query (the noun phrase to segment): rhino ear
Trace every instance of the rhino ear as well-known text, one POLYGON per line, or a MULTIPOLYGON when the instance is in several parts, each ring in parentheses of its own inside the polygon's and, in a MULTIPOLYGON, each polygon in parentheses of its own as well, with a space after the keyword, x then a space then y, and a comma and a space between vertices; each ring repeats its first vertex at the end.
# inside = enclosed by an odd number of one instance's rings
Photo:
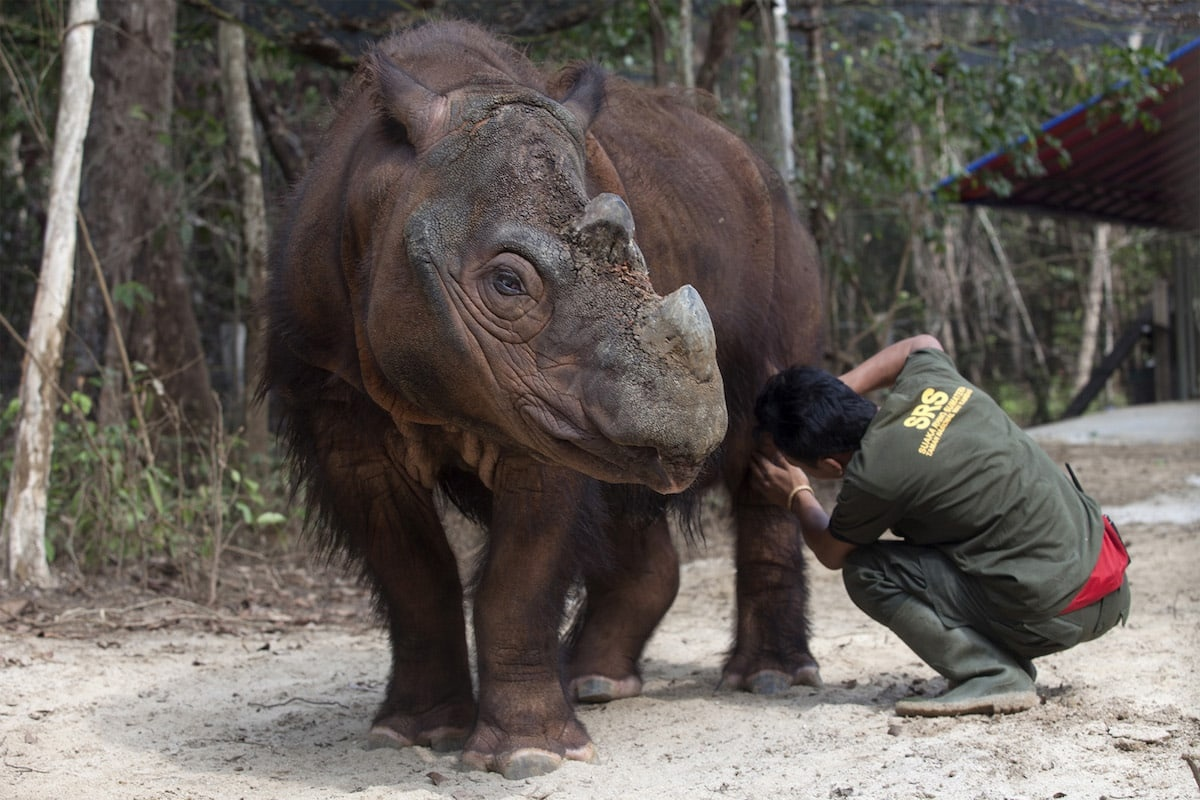
POLYGON ((586 133, 592 121, 602 108, 605 97, 605 83, 607 75, 604 69, 596 65, 585 65, 578 68, 571 80, 570 88, 561 104, 572 112, 586 133))
POLYGON ((445 135, 449 126, 449 98, 428 88, 381 53, 374 53, 367 62, 368 74, 374 78, 378 104, 381 111, 404 128, 408 140, 418 152, 424 151, 445 135))

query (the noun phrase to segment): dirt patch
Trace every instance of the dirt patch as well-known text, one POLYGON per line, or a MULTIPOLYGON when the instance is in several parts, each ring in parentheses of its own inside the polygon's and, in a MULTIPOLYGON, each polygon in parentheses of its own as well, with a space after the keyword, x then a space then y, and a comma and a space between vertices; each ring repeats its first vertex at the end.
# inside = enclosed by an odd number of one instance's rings
POLYGON ((0 595, 0 795, 9 798, 392 798, 879 798, 1051 798, 1197 800, 1200 792, 1190 764, 1200 764, 1200 584, 1195 577, 1200 496, 1200 446, 1123 446, 1043 444, 1056 460, 1070 462, 1086 487, 1116 518, 1132 552, 1133 611, 1128 625, 1097 641, 1038 661, 1041 705, 1023 714, 997 718, 903 719, 891 714, 895 700, 916 690, 940 691, 943 682, 896 638, 852 607, 835 573, 811 567, 816 654, 827 686, 770 698, 715 689, 732 628, 733 574, 717 514, 707 549, 690 554, 679 598, 648 648, 642 697, 579 710, 602 755, 599 765, 568 764, 552 775, 516 782, 458 768, 457 756, 416 748, 402 752, 364 749, 365 728, 382 694, 388 663, 387 639, 372 623, 367 597, 345 576, 304 563, 230 564, 216 609, 126 586, 79 585, 46 595, 0 595))

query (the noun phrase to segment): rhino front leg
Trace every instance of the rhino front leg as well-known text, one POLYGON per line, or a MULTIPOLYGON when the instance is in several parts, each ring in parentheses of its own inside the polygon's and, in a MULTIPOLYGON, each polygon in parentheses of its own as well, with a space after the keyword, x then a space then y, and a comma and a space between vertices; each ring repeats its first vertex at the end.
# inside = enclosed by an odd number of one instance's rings
POLYGON ((679 558, 665 517, 661 517, 643 529, 623 526, 613 534, 614 567, 587 580, 585 605, 569 658, 570 691, 579 702, 598 703, 635 696, 641 693, 642 683, 639 664, 647 641, 672 604, 679 589, 679 558))
POLYGON ((476 712, 466 640, 462 587, 455 558, 436 513, 432 496, 395 468, 395 442, 390 420, 369 406, 330 404, 309 415, 297 415, 296 425, 305 424, 319 468, 312 471, 324 480, 309 484, 330 524, 334 544, 358 561, 374 592, 376 606, 387 624, 392 650, 392 666, 386 695, 367 737, 371 747, 425 745, 441 750, 460 749, 470 731, 476 712))
POLYGON ((581 511, 585 481, 581 476, 530 463, 500 463, 496 475, 488 555, 475 597, 474 612, 479 680, 479 711, 475 729, 464 748, 463 762, 467 767, 495 771, 513 780, 555 771, 564 759, 592 762, 596 759, 594 745, 564 693, 559 668, 559 630, 566 593, 572 574, 572 539, 581 511))
POLYGON ((377 588, 378 602, 387 616, 392 652, 392 667, 386 698, 378 712, 368 736, 369 747, 428 746, 440 752, 461 749, 474 723, 476 710, 470 678, 462 592, 456 560, 431 506, 410 508, 405 515, 408 536, 376 537, 366 562, 377 588))
POLYGON ((724 667, 722 685, 762 694, 777 694, 794 685, 822 686, 818 665, 809 651, 808 594, 802 539, 795 519, 780 509, 749 495, 744 486, 735 502, 737 627, 734 651, 724 667))

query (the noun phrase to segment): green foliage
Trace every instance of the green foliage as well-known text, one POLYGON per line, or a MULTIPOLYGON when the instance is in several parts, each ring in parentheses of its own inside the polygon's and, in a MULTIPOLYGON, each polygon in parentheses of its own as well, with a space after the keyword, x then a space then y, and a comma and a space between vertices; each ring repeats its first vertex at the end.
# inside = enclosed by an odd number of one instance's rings
POLYGON ((614 70, 630 76, 644 76, 650 72, 650 26, 651 4, 645 0, 617 0, 608 14, 602 14, 590 23, 528 40, 528 53, 538 63, 561 64, 576 60, 597 60, 614 70))
POLYGON ((1102 91, 1090 113, 1093 118, 1101 118, 1115 111, 1126 125, 1138 125, 1149 131, 1158 130, 1158 120, 1149 113, 1145 105, 1159 102, 1162 98, 1162 90, 1179 86, 1182 77, 1166 63, 1166 55, 1158 50, 1143 47, 1127 48, 1107 45, 1100 48, 1100 58, 1074 65, 1084 70, 1085 78, 1077 82, 1084 91, 1089 87, 1102 87, 1102 91))
MULTIPOLYGON (((149 562, 168 562, 189 578, 199 556, 209 557, 232 542, 255 538, 253 543, 285 546, 299 524, 280 511, 287 499, 286 487, 251 477, 251 470, 261 469, 250 463, 232 467, 245 457, 243 442, 236 437, 218 438, 205 442, 188 441, 176 431, 169 435, 158 434, 153 454, 148 454, 137 422, 104 425, 95 418, 93 398, 77 390, 62 404, 56 424, 48 498, 46 542, 48 557, 84 573, 111 566, 121 570, 140 565, 143 575, 149 562)), ((12 469, 11 439, 19 416, 19 401, 13 398, 0 416, 0 481, 6 484, 12 469)), ((141 391, 143 397, 152 393, 145 388, 153 381, 147 377, 141 391)))
MULTIPOLYGON (((830 277, 831 339, 843 367, 898 336, 927 329, 954 341, 959 364, 986 384, 1010 389, 1023 419, 1034 419, 1066 406, 1080 335, 1080 300, 1089 264, 1091 227, 1075 222, 1000 212, 975 212, 937 199, 930 190, 984 153, 1005 151, 1018 176, 1035 176, 1043 171, 1039 147, 1059 148, 1059 159, 1069 159, 1060 143, 1041 133, 1043 122, 1086 101, 1095 115, 1118 113, 1128 124, 1147 125, 1145 106, 1176 80, 1161 50, 1110 45, 1063 47, 1050 33, 1030 28, 1048 20, 1026 19, 1003 3, 972 13, 930 6, 923 14, 844 10, 840 16, 828 5, 822 53, 802 52, 795 65, 800 205, 809 209, 830 277), (1028 341, 1008 277, 1013 278, 1038 341, 1028 341), (995 232, 986 234, 976 222, 986 213, 995 232)), ((1166 274, 1170 261, 1152 256, 1154 232, 1128 234, 1148 246, 1114 256, 1114 268, 1127 278, 1116 284, 1120 309, 1140 307, 1148 281, 1166 274)), ((990 188, 1002 196, 1011 189, 1000 176, 987 175, 990 188)))
MULTIPOLYGON (((911 192, 922 192, 960 165, 962 155, 1007 149, 1021 175, 1040 175, 1037 142, 1061 147, 1055 140, 1041 138, 1040 123, 1052 116, 1090 98, 1101 98, 1095 112, 1108 114, 1115 109, 1129 122, 1149 120, 1138 104, 1159 97, 1158 86, 1178 81, 1159 50, 1110 47, 1073 52, 1021 42, 1004 16, 995 15, 979 39, 992 43, 987 53, 955 45, 943 39, 931 40, 927 29, 912 29, 909 18, 895 11, 879 26, 876 36, 855 42, 830 28, 830 55, 825 66, 830 86, 829 131, 814 132, 799 144, 811 148, 822 132, 826 141, 839 142, 834 189, 839 198, 897 202, 911 192)), ((817 102, 812 70, 802 70, 797 82, 809 96, 802 106, 811 108, 817 102)), ((801 161, 818 167, 814 152, 801 161)))
POLYGON ((129 311, 139 311, 149 307, 153 300, 153 294, 149 288, 143 284, 136 281, 128 281, 114 286, 111 291, 113 302, 129 311))

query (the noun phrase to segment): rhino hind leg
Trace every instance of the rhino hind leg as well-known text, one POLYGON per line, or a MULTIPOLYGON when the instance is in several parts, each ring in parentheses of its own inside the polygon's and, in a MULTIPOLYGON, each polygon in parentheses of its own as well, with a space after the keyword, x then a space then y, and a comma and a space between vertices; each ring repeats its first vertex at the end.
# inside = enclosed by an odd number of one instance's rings
POLYGON ((641 529, 623 528, 613 535, 614 551, 613 568, 587 578, 585 603, 569 642, 568 668, 569 692, 578 702, 601 703, 640 695, 642 685, 639 664, 646 642, 673 602, 679 587, 679 560, 665 515, 641 529))
POLYGON ((721 683, 723 687, 769 695, 781 693, 796 685, 823 686, 817 662, 809 651, 808 594, 802 540, 794 519, 781 510, 748 497, 740 496, 735 506, 737 582, 737 629, 735 646, 724 668, 721 683))

